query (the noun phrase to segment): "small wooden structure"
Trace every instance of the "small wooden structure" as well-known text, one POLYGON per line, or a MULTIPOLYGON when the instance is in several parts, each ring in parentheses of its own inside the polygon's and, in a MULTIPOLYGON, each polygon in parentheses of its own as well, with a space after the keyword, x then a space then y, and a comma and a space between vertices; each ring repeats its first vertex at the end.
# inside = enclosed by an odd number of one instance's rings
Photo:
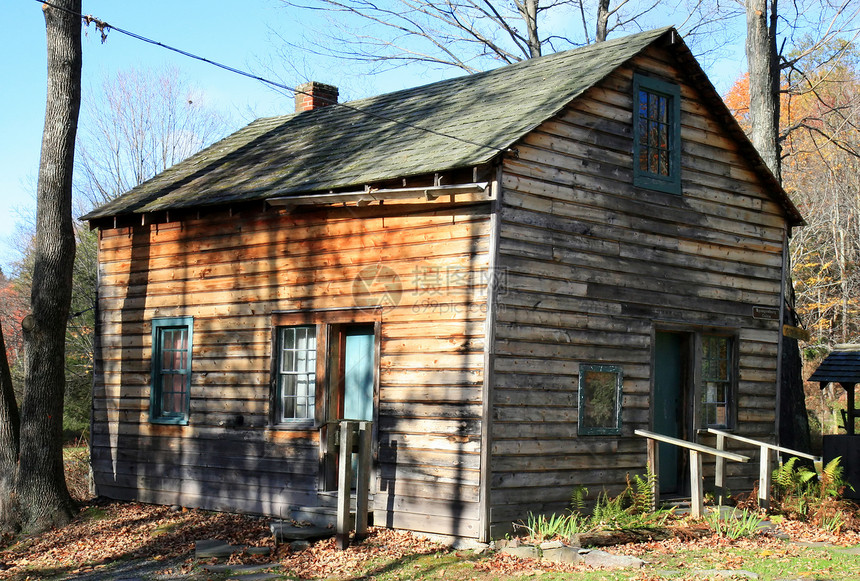
POLYGON ((847 397, 846 410, 842 411, 843 428, 847 435, 855 435, 856 418, 860 418, 860 412, 855 399, 855 387, 860 381, 860 345, 854 344, 838 344, 833 350, 821 363, 808 380, 818 382, 822 390, 830 383, 837 383, 845 389, 847 397))
POLYGON ((835 458, 840 457, 846 479, 853 489, 847 489, 844 494, 849 498, 860 499, 860 435, 856 434, 856 421, 860 416, 860 411, 855 400, 855 387, 860 381, 860 344, 840 344, 835 347, 809 378, 809 381, 818 381, 822 390, 830 383, 837 383, 845 389, 847 399, 846 410, 842 410, 843 428, 846 434, 822 436, 823 460, 826 463, 835 458))
MULTIPOLYGON (((98 494, 114 498, 266 514, 284 518, 313 510, 333 518, 332 497, 346 461, 335 452, 331 427, 342 420, 371 421, 370 517, 376 525, 486 540, 504 533, 529 513, 563 510, 575 485, 616 495, 646 463, 646 445, 634 430, 649 430, 692 442, 705 427, 728 428, 740 436, 774 441, 789 237, 802 218, 756 152, 675 30, 666 27, 423 87, 255 122, 84 217, 99 231, 99 283, 91 459, 98 494)), ((689 459, 660 448, 661 489, 689 495, 689 459)), ((758 474, 746 463, 732 463, 725 476, 732 490, 751 489, 758 474)))

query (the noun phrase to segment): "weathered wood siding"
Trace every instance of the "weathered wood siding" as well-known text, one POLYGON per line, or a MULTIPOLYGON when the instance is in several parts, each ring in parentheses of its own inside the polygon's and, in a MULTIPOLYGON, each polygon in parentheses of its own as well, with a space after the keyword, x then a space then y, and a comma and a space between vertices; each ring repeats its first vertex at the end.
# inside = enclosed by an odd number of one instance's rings
MULTIPOLYGON (((397 273, 402 289, 398 306, 383 313, 381 326, 376 477, 371 484, 377 523, 445 534, 479 535, 479 447, 481 426, 486 284, 481 279, 488 261, 489 204, 451 206, 439 202, 292 212, 254 209, 206 211, 197 217, 162 224, 102 230, 100 240, 99 334, 93 408, 92 460, 97 492, 112 498, 286 516, 291 506, 316 506, 319 441, 318 432, 274 430, 268 427, 273 311, 356 307, 353 283, 358 272, 368 265, 385 264, 397 273), (152 318, 194 316, 190 418, 188 426, 157 425, 148 422, 152 318)), ((362 305, 377 304, 388 287, 379 283, 360 299, 362 305)))
MULTIPOLYGON (((685 84, 671 57, 659 50, 653 48, 613 74, 517 144, 518 157, 507 156, 503 169, 499 269, 506 272, 506 284, 497 304, 491 434, 490 519, 495 531, 505 530, 512 520, 525 518, 528 511, 557 510, 568 505, 574 485, 585 485, 593 496, 605 489, 615 494, 624 486, 626 474, 645 472, 645 441, 632 435, 635 428, 649 429, 652 403, 652 341, 655 325, 668 324, 735 329, 739 332, 738 434, 767 439, 773 438, 778 322, 753 319, 752 304, 779 308, 784 217, 779 206, 770 199, 733 142, 702 103, 696 90, 685 84), (632 187, 632 79, 634 70, 643 70, 681 83, 682 196, 632 187), (614 364, 623 367, 622 436, 577 436, 577 390, 579 363, 614 364)), ((750 488, 757 466, 729 463, 729 489, 750 488)))

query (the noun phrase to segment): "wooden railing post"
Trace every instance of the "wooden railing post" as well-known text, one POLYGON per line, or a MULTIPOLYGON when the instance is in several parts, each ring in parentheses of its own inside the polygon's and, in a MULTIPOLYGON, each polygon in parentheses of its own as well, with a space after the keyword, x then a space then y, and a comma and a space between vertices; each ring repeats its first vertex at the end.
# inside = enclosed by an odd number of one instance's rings
POLYGON ((656 433, 645 430, 635 429, 633 434, 646 438, 648 461, 649 465, 656 467, 657 463, 657 442, 662 442, 690 450, 691 504, 691 513, 694 518, 701 518, 704 512, 703 473, 703 463, 701 454, 707 454, 735 461, 748 462, 748 457, 677 438, 656 433))
POLYGON ((338 476, 338 486, 336 528, 336 545, 341 549, 345 549, 349 545, 350 523, 350 502, 352 482, 352 450, 353 452, 355 422, 343 421, 340 424, 340 442, 338 476))
MULTIPOLYGON (((722 505, 724 500, 725 492, 725 480, 726 458, 719 456, 715 457, 715 493, 718 499, 718 505, 722 505)), ((725 451, 725 435, 721 434, 717 434, 716 439, 716 447, 718 450, 725 451)))
POLYGON ((703 464, 701 455, 698 451, 691 449, 689 453, 690 457, 691 496, 691 514, 693 518, 701 518, 704 512, 703 475, 703 464))
POLYGON ((659 464, 658 441, 651 439, 646 439, 647 463, 647 468, 652 476, 653 474, 651 490, 652 496, 651 507, 652 511, 656 511, 659 499, 659 464))
POLYGON ((708 432, 717 435, 718 448, 721 438, 726 438, 757 446, 761 450, 760 461, 758 502, 760 507, 765 509, 769 508, 769 495, 772 482, 772 476, 771 467, 773 455, 783 453, 812 460, 814 462, 820 462, 822 458, 810 454, 745 437, 732 434, 713 428, 709 428, 708 432))
POLYGON ((368 505, 371 464, 372 422, 363 421, 358 423, 358 470, 356 492, 355 533, 357 540, 366 536, 368 523, 368 505))
POLYGON ((771 471, 770 467, 771 461, 771 450, 768 446, 762 445, 761 447, 759 488, 758 499, 759 507, 765 509, 769 509, 769 496, 771 485, 771 471))

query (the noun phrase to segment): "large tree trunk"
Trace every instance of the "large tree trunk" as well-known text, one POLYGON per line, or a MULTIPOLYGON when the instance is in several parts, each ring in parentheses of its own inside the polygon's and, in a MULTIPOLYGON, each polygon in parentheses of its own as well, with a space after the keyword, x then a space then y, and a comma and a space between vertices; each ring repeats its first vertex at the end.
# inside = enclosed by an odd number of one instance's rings
POLYGON ((54 0, 61 10, 43 4, 47 33, 47 103, 37 191, 36 247, 31 296, 31 314, 25 324, 26 363, 25 392, 21 412, 21 436, 16 488, 22 527, 26 531, 38 531, 67 523, 71 518, 72 504, 65 482, 62 453, 62 429, 65 351, 65 334, 70 305, 75 246, 71 212, 74 148, 81 93, 81 18, 81 0, 54 0))
POLYGON ((528 46, 531 59, 541 56, 541 42, 538 35, 537 12, 539 0, 524 0, 523 4, 517 3, 520 12, 526 24, 528 36, 528 46))
MULTIPOLYGON (((776 39, 778 16, 778 0, 746 0, 747 31, 746 50, 749 68, 749 77, 751 140, 776 178, 781 182, 781 158, 779 134, 780 114, 780 65, 776 39)), ((810 437, 802 374, 802 361, 797 340, 782 337, 783 343, 779 391, 779 443, 786 447, 802 451, 810 451, 810 437)), ((797 325, 794 309, 795 300, 790 277, 787 281, 787 305, 783 305, 785 323, 791 325, 797 325)))
POLYGON ((2 326, 0 326, 0 531, 16 528, 17 520, 14 507, 14 476, 18 459, 20 422, 4 340, 2 326))
POLYGON ((605 41, 608 33, 608 25, 610 0, 599 0, 598 5, 596 29, 596 42, 601 42, 605 41))
POLYGON ((779 90, 779 63, 776 45, 777 0, 746 0, 747 31, 746 48, 749 70, 750 116, 752 129, 751 140, 776 178, 781 182, 781 172, 779 138, 780 95, 779 90))

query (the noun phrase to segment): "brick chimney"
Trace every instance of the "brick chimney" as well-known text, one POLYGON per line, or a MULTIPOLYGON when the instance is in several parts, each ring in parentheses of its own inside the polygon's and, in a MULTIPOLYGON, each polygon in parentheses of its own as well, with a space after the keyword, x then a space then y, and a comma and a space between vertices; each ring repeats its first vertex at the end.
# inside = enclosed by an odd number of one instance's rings
POLYGON ((315 109, 337 103, 338 99, 338 89, 337 87, 317 82, 308 82, 297 87, 295 95, 295 111, 298 113, 315 109))

